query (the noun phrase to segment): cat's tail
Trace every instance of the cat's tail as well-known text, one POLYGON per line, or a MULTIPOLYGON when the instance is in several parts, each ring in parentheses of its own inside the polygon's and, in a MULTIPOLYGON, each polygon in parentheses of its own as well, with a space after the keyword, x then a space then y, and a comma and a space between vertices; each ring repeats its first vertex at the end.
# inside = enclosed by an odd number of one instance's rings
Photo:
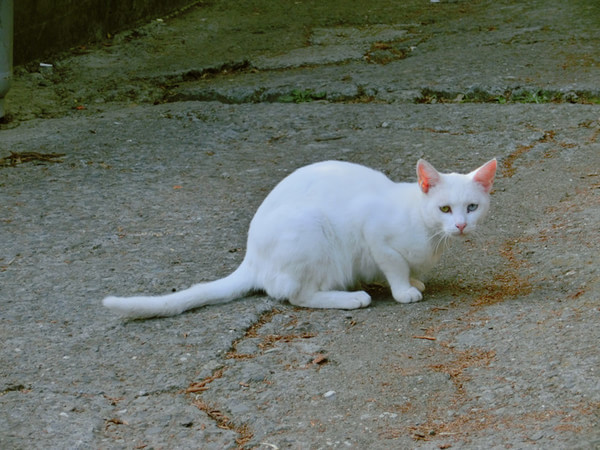
POLYGON ((256 288, 254 278, 243 262, 239 268, 227 277, 211 282, 201 283, 179 292, 162 296, 106 297, 103 301, 103 305, 125 317, 132 318, 143 318, 172 316, 197 307, 213 304, 225 303, 240 297, 256 288))

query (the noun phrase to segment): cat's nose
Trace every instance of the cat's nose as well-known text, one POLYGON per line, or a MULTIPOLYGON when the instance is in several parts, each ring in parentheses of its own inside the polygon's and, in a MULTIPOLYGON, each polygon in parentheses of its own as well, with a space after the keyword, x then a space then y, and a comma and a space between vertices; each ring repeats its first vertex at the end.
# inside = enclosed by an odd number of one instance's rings
POLYGON ((455 224, 458 229, 459 229, 460 233, 464 233, 463 232, 467 225, 466 223, 459 223, 455 224))

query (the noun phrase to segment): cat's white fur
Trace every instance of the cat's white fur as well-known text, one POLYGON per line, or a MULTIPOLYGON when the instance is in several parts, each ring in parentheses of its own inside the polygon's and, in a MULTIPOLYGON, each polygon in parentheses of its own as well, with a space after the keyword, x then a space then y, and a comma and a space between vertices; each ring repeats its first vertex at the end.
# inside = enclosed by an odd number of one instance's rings
POLYGON ((441 174, 424 160, 419 160, 417 167, 418 183, 395 183, 379 172, 363 166, 346 162, 330 161, 313 164, 299 169, 280 182, 259 207, 250 225, 246 255, 240 266, 229 276, 215 281, 197 284, 183 291, 159 297, 143 296, 124 298, 108 297, 102 302, 105 306, 127 317, 138 318, 175 315, 198 306, 228 302, 254 290, 262 290, 275 299, 287 299, 294 305, 315 308, 355 309, 369 305, 371 296, 362 290, 346 291, 358 287, 361 283, 384 279, 388 282, 394 299, 402 304, 421 300, 424 287, 421 276, 438 262, 449 238, 465 235, 473 231, 489 208, 489 194, 495 177, 496 163, 495 158, 469 174, 441 174))

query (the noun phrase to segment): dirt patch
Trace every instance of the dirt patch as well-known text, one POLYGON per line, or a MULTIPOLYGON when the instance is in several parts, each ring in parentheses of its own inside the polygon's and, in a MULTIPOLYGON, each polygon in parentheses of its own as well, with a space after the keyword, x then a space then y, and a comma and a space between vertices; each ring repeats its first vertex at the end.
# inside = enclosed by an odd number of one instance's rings
POLYGON ((411 49, 393 42, 375 42, 365 55, 365 60, 370 63, 385 65, 395 61, 407 58, 410 54, 411 49))
POLYGON ((476 298, 471 305, 476 308, 490 305, 510 299, 528 295, 533 291, 533 287, 529 279, 523 277, 524 269, 527 262, 515 253, 515 246, 517 242, 512 240, 505 243, 499 251, 506 262, 501 270, 494 273, 492 282, 488 285, 482 286, 476 298))
POLYGON ((0 167, 14 167, 21 164, 32 162, 36 165, 50 163, 60 163, 63 161, 59 158, 65 157, 65 153, 50 153, 28 152, 13 152, 11 151, 9 156, 0 158, 0 167))
POLYGON ((533 143, 528 145, 524 145, 519 147, 507 157, 503 160, 502 165, 502 173, 504 177, 510 178, 516 173, 516 168, 514 167, 515 161, 520 159, 527 153, 534 149, 537 145, 554 141, 555 132, 551 130, 547 131, 544 131, 543 136, 533 143))

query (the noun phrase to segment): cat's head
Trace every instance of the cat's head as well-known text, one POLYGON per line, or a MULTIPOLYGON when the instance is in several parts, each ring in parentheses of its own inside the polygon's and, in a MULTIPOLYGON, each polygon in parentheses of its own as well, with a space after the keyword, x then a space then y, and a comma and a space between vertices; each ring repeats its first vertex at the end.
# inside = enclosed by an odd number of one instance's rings
POLYGON ((493 159, 471 173, 465 174, 450 173, 446 174, 438 172, 431 164, 421 159, 417 165, 418 184, 424 196, 423 211, 424 219, 428 227, 443 236, 460 236, 470 233, 476 229, 478 221, 485 216, 489 208, 489 194, 492 188, 496 172, 497 162, 493 159))

